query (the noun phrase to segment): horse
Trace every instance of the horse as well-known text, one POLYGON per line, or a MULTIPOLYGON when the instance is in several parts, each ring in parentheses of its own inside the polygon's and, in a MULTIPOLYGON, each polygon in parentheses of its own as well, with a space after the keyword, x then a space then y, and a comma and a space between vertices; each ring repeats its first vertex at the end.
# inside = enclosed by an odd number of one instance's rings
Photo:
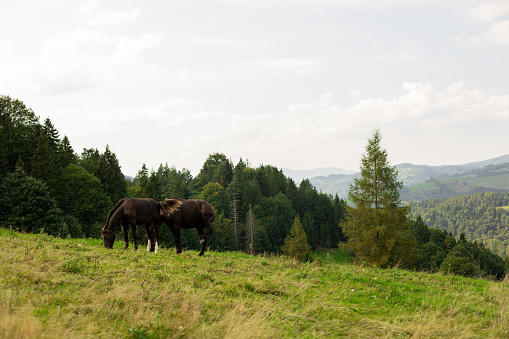
MULTIPOLYGON (((211 225, 215 217, 215 212, 210 204, 203 200, 187 200, 175 198, 170 198, 161 202, 163 211, 162 216, 162 221, 169 226, 174 238, 176 246, 176 254, 182 253, 180 228, 196 228, 200 237, 201 249, 199 256, 203 256, 207 240, 207 236, 213 233, 211 225)), ((159 225, 154 225, 154 238, 156 242, 159 236, 159 225)))
POLYGON ((118 201, 108 215, 106 223, 101 232, 104 242, 104 248, 112 248, 115 238, 114 231, 119 222, 122 222, 125 245, 125 249, 129 247, 128 234, 128 224, 130 224, 132 232, 135 249, 136 251, 138 247, 136 233, 136 225, 140 224, 144 224, 148 240, 147 251, 153 251, 158 252, 158 244, 156 240, 154 243, 154 229, 158 229, 161 225, 163 212, 170 215, 173 211, 171 206, 165 206, 164 209, 161 203, 152 199, 146 198, 134 198, 128 197, 118 201))

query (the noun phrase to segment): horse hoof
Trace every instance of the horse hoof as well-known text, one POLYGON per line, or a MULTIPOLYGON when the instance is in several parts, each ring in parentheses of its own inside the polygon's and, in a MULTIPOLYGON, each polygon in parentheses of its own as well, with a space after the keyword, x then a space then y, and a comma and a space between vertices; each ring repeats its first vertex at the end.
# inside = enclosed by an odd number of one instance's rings
POLYGON ((199 253, 198 256, 203 256, 205 254, 203 253, 199 253))

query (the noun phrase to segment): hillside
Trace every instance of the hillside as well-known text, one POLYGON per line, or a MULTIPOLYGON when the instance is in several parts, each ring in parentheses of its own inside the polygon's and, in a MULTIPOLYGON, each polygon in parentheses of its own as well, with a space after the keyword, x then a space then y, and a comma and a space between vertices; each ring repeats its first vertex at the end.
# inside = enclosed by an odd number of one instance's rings
POLYGON ((455 196, 480 192, 509 192, 509 163, 495 165, 490 165, 477 169, 471 170, 462 174, 450 175, 442 175, 440 179, 432 177, 425 182, 420 184, 405 187, 401 192, 401 197, 402 201, 419 201, 436 198, 449 198, 455 196))
MULTIPOLYGON (((507 177, 502 177, 509 167, 509 154, 486 160, 459 165, 445 165, 439 166, 415 165, 406 163, 400 164, 395 166, 398 171, 398 179, 403 181, 405 188, 402 192, 402 201, 415 200, 421 200, 429 198, 445 198, 459 194, 473 193, 484 191, 509 191, 508 187, 509 183, 507 177), (466 179, 473 184, 467 190, 466 187, 460 187, 454 188, 452 182, 458 181, 465 181, 465 178, 472 178, 474 177, 486 177, 482 180, 466 179), (428 184, 432 181, 445 182, 451 182, 449 185, 452 190, 450 191, 438 186, 432 186, 428 184), (423 190, 432 191, 430 194, 425 192, 415 193, 423 190), (490 179, 485 178, 489 176, 494 177, 490 179), (425 183, 429 185, 420 186, 425 183)), ((320 191, 334 195, 338 194, 340 198, 347 198, 349 186, 360 173, 353 174, 333 174, 326 176, 320 176, 309 178, 310 182, 320 191)))
POLYGON ((59 337, 192 338, 257 338, 408 337, 480 337, 504 338, 509 336, 509 283, 434 274, 416 273, 397 269, 383 270, 334 263, 325 259, 312 263, 300 263, 280 257, 251 256, 230 252, 207 252, 204 257, 198 257, 195 251, 186 251, 177 257, 173 249, 163 249, 158 254, 123 250, 121 241, 111 250, 103 249, 99 240, 72 239, 64 240, 46 235, 22 234, 0 228, 0 338, 55 338, 59 337))
POLYGON ((296 184, 300 184, 303 179, 307 179, 321 176, 326 177, 333 175, 348 175, 356 173, 352 171, 339 168, 329 167, 327 168, 318 168, 310 170, 295 170, 287 168, 283 168, 282 170, 285 175, 293 180, 296 184))
POLYGON ((497 254, 503 257, 509 256, 509 193, 494 193, 493 192, 458 196, 447 199, 433 199, 412 203, 412 212, 415 216, 420 215, 424 221, 428 226, 446 230, 454 236, 458 238, 461 233, 465 234, 467 240, 476 241, 483 244, 497 254))

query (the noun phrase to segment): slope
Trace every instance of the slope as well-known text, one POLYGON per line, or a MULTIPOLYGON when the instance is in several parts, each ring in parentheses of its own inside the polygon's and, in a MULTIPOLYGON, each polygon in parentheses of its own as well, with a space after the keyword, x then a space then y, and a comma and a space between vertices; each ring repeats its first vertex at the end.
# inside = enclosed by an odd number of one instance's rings
POLYGON ((395 269, 383 270, 322 261, 301 264, 281 257, 250 256, 238 253, 223 253, 209 252, 203 257, 198 257, 197 252, 189 251, 177 256, 172 249, 163 249, 158 254, 122 250, 120 244, 112 250, 104 250, 98 240, 64 240, 44 235, 21 234, 0 228, 0 337, 29 337, 52 338, 59 337, 194 338, 261 338, 402 337, 509 337, 509 285, 505 283, 432 274, 416 273, 395 269))

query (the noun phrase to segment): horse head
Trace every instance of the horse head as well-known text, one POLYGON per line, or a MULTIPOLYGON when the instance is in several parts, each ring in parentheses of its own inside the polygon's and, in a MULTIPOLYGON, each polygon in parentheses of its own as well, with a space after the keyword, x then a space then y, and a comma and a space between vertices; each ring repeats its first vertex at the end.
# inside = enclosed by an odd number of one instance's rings
POLYGON ((108 249, 112 249, 115 238, 115 236, 114 232, 108 232, 108 230, 104 229, 101 231, 101 235, 103 239, 104 245, 104 247, 108 249))

